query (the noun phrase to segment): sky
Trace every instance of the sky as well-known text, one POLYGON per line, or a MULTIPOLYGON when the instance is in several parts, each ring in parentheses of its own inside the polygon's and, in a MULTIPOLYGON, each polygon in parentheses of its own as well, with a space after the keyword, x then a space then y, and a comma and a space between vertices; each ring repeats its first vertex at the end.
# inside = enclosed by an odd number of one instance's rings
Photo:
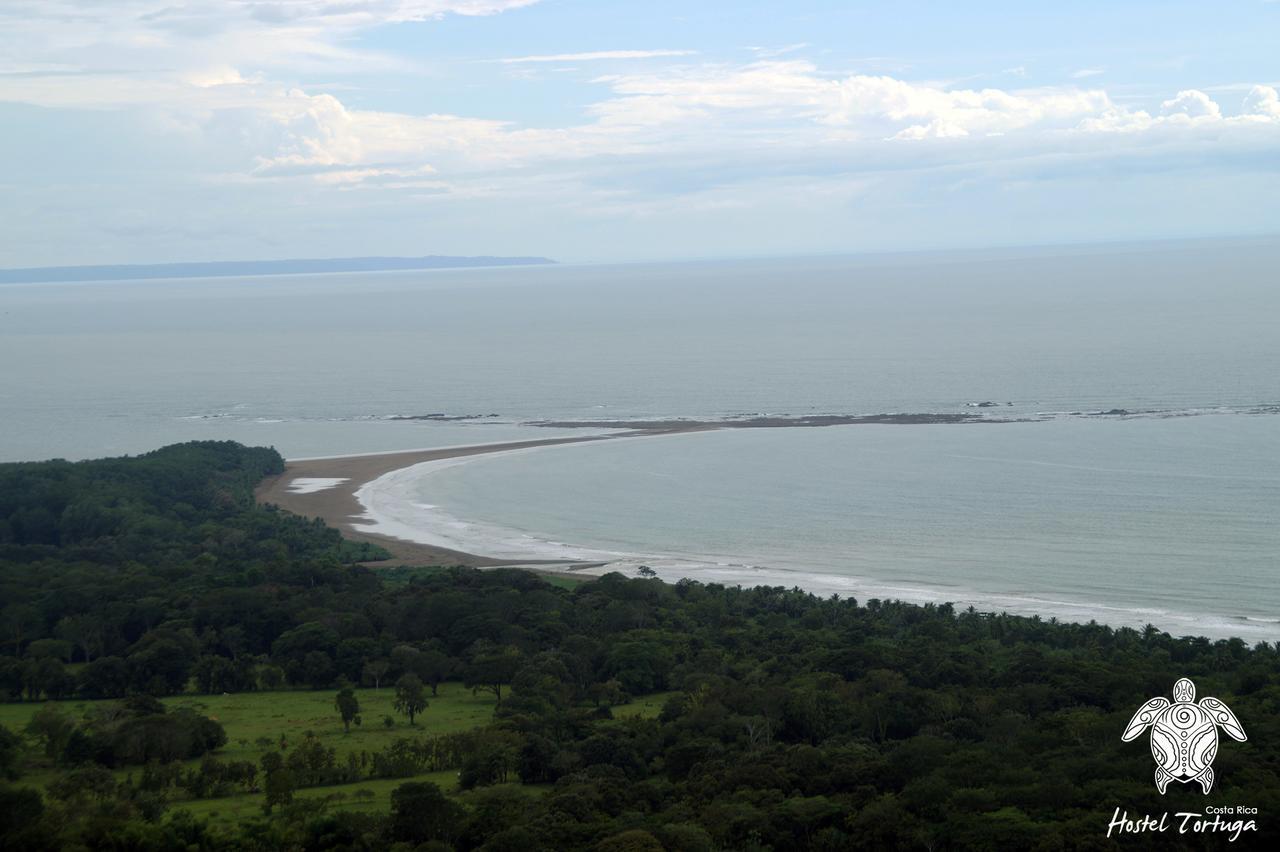
POLYGON ((75 0, 0 0, 0 267, 381 255, 470 254, 541 255, 571 262, 639 261, 1269 234, 1280 232, 1280 7, 1278 0, 1019 2, 756 0, 75 0))

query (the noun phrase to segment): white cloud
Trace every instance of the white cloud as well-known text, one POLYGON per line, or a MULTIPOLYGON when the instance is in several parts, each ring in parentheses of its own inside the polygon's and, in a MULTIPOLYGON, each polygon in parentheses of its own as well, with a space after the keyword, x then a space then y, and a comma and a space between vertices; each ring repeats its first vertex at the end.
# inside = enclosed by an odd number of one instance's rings
MULTIPOLYGON (((300 70, 348 71, 395 70, 400 59, 355 49, 353 35, 378 24, 425 20, 447 14, 488 15, 530 5, 534 0, 266 0, 254 3, 154 0, 11 2, 0 6, 0 55, 13 74, 0 73, 0 100, 140 116, 190 158, 185 167, 200 180, 247 186, 273 185, 412 193, 414 198, 548 198, 555 195, 619 212, 634 203, 658 214, 676 199, 696 197, 717 210, 737 204, 726 185, 818 185, 835 175, 847 185, 873 175, 935 170, 948 172, 948 186, 970 186, 998 164, 1029 163, 1028 170, 1104 161, 1122 149, 1131 164, 1146 155, 1202 162, 1237 144, 1242 147, 1280 143, 1280 96, 1269 86, 1254 86, 1239 113, 1228 115, 1202 90, 1187 90, 1142 109, 1117 102, 1097 83, 1041 88, 1021 86, 1022 69, 1009 69, 1005 87, 974 88, 904 79, 903 74, 837 74, 774 49, 744 63, 683 60, 594 78, 600 96, 577 118, 552 127, 522 127, 500 115, 474 116, 427 112, 415 114, 365 108, 333 87, 297 85, 300 70)), ((512 64, 690 57, 692 50, 656 49, 533 55, 494 61, 512 64)))
POLYGON ((211 88, 217 86, 227 86, 242 85, 252 82, 241 75, 239 71, 226 65, 188 72, 184 77, 186 82, 199 88, 211 88))
POLYGON ((775 58, 800 51, 810 46, 808 42, 799 42, 795 43, 776 47, 752 46, 747 48, 758 57, 764 59, 775 58))
POLYGON ((338 3, 331 0, 255 0, 247 6, 255 18, 266 21, 348 21, 363 26, 375 23, 420 21, 452 14, 467 16, 486 16, 533 5, 540 0, 344 0, 338 3))
MULTIPOLYGON (((334 184, 425 190, 454 195, 519 195, 532 186, 545 193, 549 182, 567 181, 583 192, 583 182, 604 181, 613 186, 643 186, 659 174, 679 175, 677 182, 689 186, 758 180, 763 173, 810 174, 929 168, 985 168, 984 163, 1113 157, 1122 151, 1130 170, 1149 143, 1178 144, 1201 160, 1239 136, 1242 146, 1280 137, 1280 99, 1270 87, 1256 87, 1248 100, 1252 112, 1227 117, 1205 93, 1189 89, 1160 104, 1158 115, 1121 106, 1099 89, 956 89, 880 76, 829 77, 806 62, 763 62, 739 66, 706 64, 595 78, 611 95, 590 107, 588 121, 557 128, 522 128, 510 122, 450 115, 416 116, 347 108, 335 96, 291 90, 268 95, 246 84, 263 98, 254 114, 264 129, 251 135, 261 143, 253 159, 252 174, 273 179, 305 179, 334 184), (1128 136, 1122 150, 1104 139, 1119 132, 1128 136), (1247 125, 1271 136, 1248 135, 1247 125)), ((614 192, 607 206, 616 211, 631 194, 614 192)))
POLYGON ((449 15, 486 16, 534 5, 540 0, 185 0, 6 0, 0 4, 0 52, 5 65, 61 67, 84 73, 124 72, 154 76, 193 68, 224 67, 258 69, 378 71, 404 67, 404 61, 373 51, 351 47, 351 35, 382 25, 435 19, 449 15))
POLYGON ((536 4, 540 0, 340 0, 188 0, 176 3, 165 0, 7 0, 7 16, 17 19, 52 21, 64 26, 84 22, 130 22, 151 28, 184 31, 198 27, 220 29, 248 20, 268 26, 324 25, 360 28, 386 23, 430 20, 451 14, 467 16, 486 16, 536 4))
POLYGON ((688 56, 695 55, 696 51, 689 50, 658 49, 654 50, 617 50, 526 56, 500 59, 495 61, 505 64, 591 61, 641 59, 688 56))
POLYGON ((1201 91, 1195 90, 1185 90, 1179 92, 1175 98, 1163 102, 1161 106, 1162 115, 1169 117, 1185 116, 1188 120, 1217 120, 1221 118, 1221 109, 1208 95, 1201 91))
POLYGON ((1083 79, 1101 75, 1105 73, 1104 69, 1096 68, 1083 68, 1074 72, 1070 75, 1072 79, 1083 79))
POLYGON ((1280 93, 1273 87, 1261 85, 1254 85, 1244 100, 1243 108, 1246 113, 1280 120, 1280 93))
POLYGON ((937 85, 916 84, 887 76, 856 75, 833 79, 822 74, 811 63, 800 61, 754 63, 743 67, 710 66, 651 74, 599 78, 610 85, 618 96, 593 108, 604 124, 663 123, 716 113, 717 120, 772 124, 784 119, 829 128, 847 138, 902 138, 953 137, 1007 132, 1035 125, 1062 127, 1111 107, 1105 92, 1073 89, 983 90, 945 88, 937 85))

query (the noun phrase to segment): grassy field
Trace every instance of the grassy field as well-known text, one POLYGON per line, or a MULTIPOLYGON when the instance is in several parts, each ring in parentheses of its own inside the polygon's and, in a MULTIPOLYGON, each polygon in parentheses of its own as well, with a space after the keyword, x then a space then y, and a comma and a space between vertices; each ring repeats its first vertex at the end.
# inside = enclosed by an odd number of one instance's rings
MULTIPOLYGON (((290 743, 298 741, 310 730, 326 745, 334 748, 340 760, 350 751, 375 751, 384 748, 398 737, 455 732, 482 726, 492 720, 495 702, 491 695, 474 695, 459 683, 442 683, 437 697, 429 699, 429 708, 417 717, 415 726, 410 727, 406 717, 396 714, 392 706, 395 691, 390 687, 355 690, 361 709, 362 724, 346 735, 333 703, 337 690, 257 692, 212 696, 179 696, 162 699, 168 707, 188 707, 221 722, 228 736, 228 744, 217 754, 227 760, 257 760, 266 749, 277 746, 282 736, 290 743), (395 724, 389 729, 383 722, 385 716, 391 716, 395 724), (271 743, 259 744, 264 737, 271 743)), ((41 703, 0 704, 0 723, 12 730, 21 732, 41 703)), ((89 712, 95 704, 110 702, 65 701, 49 702, 77 720, 89 712)))
MULTIPOLYGON (((336 690, 255 692, 212 696, 185 695, 162 699, 170 708, 187 707, 222 723, 229 741, 216 755, 225 760, 247 760, 257 763, 264 752, 278 747, 282 736, 290 746, 311 732, 327 746, 333 747, 340 762, 350 752, 381 750, 400 737, 458 732, 482 726, 492 721, 496 702, 490 694, 474 695, 460 683, 443 683, 413 727, 392 709, 394 689, 356 689, 363 723, 346 734, 333 704, 336 690), (395 722, 389 729, 382 720, 389 715, 395 722)), ((449 794, 457 791, 457 772, 445 771, 410 779, 370 780, 344 785, 297 790, 296 798, 326 798, 333 809, 387 812, 390 806, 390 794, 396 787, 411 780, 431 780, 449 794)), ((261 814, 262 794, 245 794, 215 799, 175 801, 171 807, 186 810, 217 823, 227 823, 261 814)), ((613 708, 615 718, 654 718, 673 692, 663 692, 637 698, 629 704, 613 708)), ((43 703, 0 703, 0 724, 19 733, 43 703)), ((32 765, 21 779, 21 784, 42 787, 59 777, 60 772, 48 765, 32 765)), ((51 703, 73 718, 82 718, 101 702, 72 700, 51 703)), ((131 767, 116 772, 122 778, 139 770, 131 767)), ((537 795, 542 787, 521 788, 537 795)))
POLYGON ((614 718, 656 718, 664 705, 671 697, 680 693, 672 691, 651 694, 634 698, 630 703, 612 708, 614 718))
MULTIPOLYGON (((220 722, 229 736, 227 744, 215 754, 223 760, 249 760, 256 764, 264 752, 278 748, 282 736, 290 746, 300 741, 310 731, 325 745, 334 748, 339 762, 350 752, 379 751, 401 737, 456 732, 483 726, 492 720, 495 704, 492 695, 474 695, 459 683, 444 683, 413 727, 392 709, 394 689, 356 689, 363 723, 346 734, 333 704, 336 690, 256 692, 213 696, 179 696, 162 699, 168 707, 189 707, 220 722), (388 729, 382 719, 392 715, 395 724, 388 729)), ((301 798, 323 798, 338 794, 329 801, 332 808, 388 811, 391 791, 398 785, 414 779, 370 780, 350 785, 305 789, 295 794, 301 798), (360 790, 372 791, 372 795, 355 795, 360 790)), ((261 812, 262 794, 247 794, 215 799, 174 801, 171 806, 209 817, 216 822, 235 820, 261 812)), ((0 703, 0 724, 19 733, 43 703, 0 703)), ((62 772, 36 756, 20 780, 18 784, 42 788, 59 777, 62 772)), ((74 701, 49 702, 76 720, 85 716, 100 701, 74 701)), ((448 793, 456 790, 456 772, 425 775, 448 793)), ((122 779, 139 772, 139 767, 124 767, 114 773, 122 779)), ((198 759, 185 763, 191 769, 199 764, 198 759)))
MULTIPOLYGON (((423 775, 412 778, 367 780, 351 784, 301 789, 294 793, 296 800, 326 799, 330 810, 349 810, 376 813, 386 813, 390 811, 392 792, 401 785, 413 781, 429 781, 436 784, 446 793, 452 794, 457 791, 457 772, 450 770, 423 775)), ((263 815, 263 794, 242 794, 220 798, 188 800, 174 803, 171 809, 189 811, 198 818, 205 818, 215 824, 228 824, 263 815)))
POLYGON ((360 704, 362 723, 346 734, 334 706, 335 691, 250 693, 219 696, 185 696, 165 700, 169 706, 186 706, 220 722, 228 733, 228 743, 220 753, 228 759, 257 759, 265 749, 258 741, 264 737, 277 746, 282 736, 294 743, 310 730, 326 745, 334 748, 340 760, 350 751, 379 751, 397 738, 412 735, 449 733, 479 727, 492 720, 495 702, 491 695, 474 695, 459 683, 440 684, 438 697, 430 698, 428 708, 417 717, 413 726, 393 709, 394 690, 387 685, 380 689, 357 689, 356 694, 360 704), (393 718, 393 727, 384 726, 384 717, 393 718))

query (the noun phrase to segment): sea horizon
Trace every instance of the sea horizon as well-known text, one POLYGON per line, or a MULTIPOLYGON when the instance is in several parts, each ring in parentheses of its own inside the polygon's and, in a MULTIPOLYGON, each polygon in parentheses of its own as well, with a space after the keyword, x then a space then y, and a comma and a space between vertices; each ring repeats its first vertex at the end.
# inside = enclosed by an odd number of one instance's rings
POLYGON ((1269 329, 1279 306, 1266 278, 1280 248, 1265 239, 1091 250, 981 251, 962 264, 916 255, 605 266, 588 265, 332 275, 0 286, 0 307, 11 320, 4 356, 19 367, 0 383, 0 408, 13 427, 0 441, 0 459, 131 455, 183 440, 227 438, 276 448, 292 459, 488 444, 583 434, 643 422, 921 417, 949 423, 743 429, 474 460, 425 477, 394 513, 413 515, 406 538, 448 539, 453 549, 511 559, 585 557, 632 571, 642 563, 673 579, 683 571, 733 582, 796 585, 824 594, 965 602, 988 609, 1133 625, 1146 618, 1168 630, 1275 640, 1280 631, 1262 609, 1280 604, 1246 582, 1196 608, 1197 589, 1217 589, 1211 578, 1254 571, 1280 546, 1265 524, 1246 527, 1254 555, 1235 551, 1219 528, 1182 519, 1110 527, 1107 517, 1073 519, 1080 506, 1048 500, 998 542, 984 540, 983 505, 1000 506, 1003 493, 1084 495, 1121 513, 1168 511, 1122 476, 1062 480, 1055 472, 1059 452, 1131 453, 1152 446, 1146 477, 1182 475, 1198 464, 1246 467, 1222 479, 1183 477, 1175 486, 1191 519, 1236 512, 1247 526, 1280 506, 1279 476, 1266 449, 1280 427, 1280 351, 1269 329), (701 440, 701 482, 720 482, 743 503, 693 488, 678 513, 697 518, 700 535, 644 510, 643 495, 669 502, 678 496, 658 490, 665 449, 701 440), (1046 545, 1046 530, 1074 542, 1100 535, 1101 589, 1091 598, 1057 576, 1074 571, 1046 545), (862 494, 845 482, 821 480, 826 465, 880 464, 858 456, 874 435, 914 478, 909 488, 884 469, 862 494), (922 529, 944 517, 955 545, 945 551, 878 511, 876 494, 900 504, 922 529), (995 478, 978 444, 1026 435, 1017 477, 995 478), (1149 580, 1163 550, 1180 547, 1190 555, 1172 568, 1173 580, 1143 591, 1126 573, 1149 580), (744 477, 730 447, 762 441, 754 464, 775 470, 772 482, 744 477), (810 444, 850 434, 803 464, 786 464, 810 444), (519 481, 540 457, 563 459, 536 472, 542 491, 519 481), (641 447, 653 471, 628 466, 629 446, 641 447), (769 517, 788 518, 764 541, 752 537, 769 517), (789 490, 803 499, 774 505, 769 494, 789 490), (637 525, 604 509, 629 504, 637 525), (581 505, 565 496, 588 485, 592 497, 581 505), (438 506, 419 518, 412 504, 438 506))

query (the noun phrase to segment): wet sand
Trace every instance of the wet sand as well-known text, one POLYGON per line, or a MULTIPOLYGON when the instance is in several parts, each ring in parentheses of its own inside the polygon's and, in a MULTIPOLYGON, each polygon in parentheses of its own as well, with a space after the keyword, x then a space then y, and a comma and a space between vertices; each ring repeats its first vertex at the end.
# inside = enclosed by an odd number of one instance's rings
POLYGON ((525 448, 603 440, 616 437, 612 435, 593 435, 418 451, 287 461, 284 473, 263 481, 254 492, 258 502, 276 505, 297 515, 321 519, 351 540, 376 544, 391 552, 393 559, 371 563, 381 567, 443 565, 452 566, 487 567, 510 563, 485 557, 385 536, 365 531, 361 523, 364 510, 355 493, 365 484, 387 473, 424 462, 525 448), (290 486, 298 479, 344 479, 336 485, 307 493, 290 490, 290 486))
POLYGON ((490 567, 509 565, 533 567, 553 573, 557 566, 566 572, 599 564, 560 560, 510 562, 368 532, 363 525, 364 508, 355 494, 367 483, 387 473, 425 462, 527 448, 704 430, 706 426, 682 424, 677 426, 581 436, 529 440, 448 448, 287 461, 284 473, 264 480, 254 492, 259 503, 273 504, 300 516, 321 519, 351 540, 377 544, 392 554, 392 559, 369 564, 378 567, 420 566, 449 566, 490 567), (334 485, 309 492, 291 490, 296 480, 343 480, 334 485))
POLYGON ((321 519, 351 540, 377 544, 391 553, 392 559, 370 564, 382 567, 447 565, 452 566, 487 567, 516 564, 551 571, 558 567, 565 571, 579 570, 599 564, 560 560, 511 562, 372 533, 363 524, 365 509, 355 495, 362 486, 385 474, 424 462, 528 448, 614 439, 624 437, 656 436, 719 429, 824 427, 842 425, 895 424, 900 425, 1014 421, 967 414, 890 414, 863 416, 752 417, 725 420, 603 421, 537 422, 529 425, 620 430, 607 433, 422 450, 287 461, 285 472, 262 482, 254 493, 260 503, 273 504, 300 516, 321 519), (341 480, 335 484, 307 492, 291 488, 297 480, 341 480))

